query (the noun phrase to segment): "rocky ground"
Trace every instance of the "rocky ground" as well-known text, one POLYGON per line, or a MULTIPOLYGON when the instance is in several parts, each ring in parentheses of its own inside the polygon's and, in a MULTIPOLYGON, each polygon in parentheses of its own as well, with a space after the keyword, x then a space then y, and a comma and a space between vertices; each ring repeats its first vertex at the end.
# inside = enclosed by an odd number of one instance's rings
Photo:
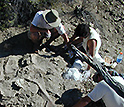
MULTIPOLYGON (((76 96, 80 97, 81 93, 83 96, 90 92, 96 84, 93 82, 91 77, 86 81, 81 81, 67 80, 62 78, 62 75, 70 65, 69 63, 70 59, 68 56, 68 53, 65 52, 62 45, 64 40, 60 37, 51 44, 56 47, 57 51, 48 52, 44 49, 37 54, 32 51, 32 43, 27 37, 27 33, 29 29, 29 25, 25 27, 10 27, 4 30, 5 31, 0 30, 0 90, 0 103, 1 107, 51 107, 50 101, 52 100, 53 103, 63 102, 65 104, 56 104, 57 107, 70 107, 77 99, 72 96, 76 96), (63 97, 61 101, 56 101, 66 92, 68 93, 63 97), (82 93, 76 90, 71 91, 71 89, 80 89, 82 93)), ((89 24, 97 30, 101 35, 102 45, 99 52, 103 58, 106 56, 110 56, 115 61, 118 53, 121 51, 124 53, 124 21, 124 4, 123 0, 91 0, 87 1, 83 0, 73 1, 74 0, 66 2, 61 2, 61 9, 59 5, 55 7, 59 12, 63 23, 70 38, 74 31, 75 27, 80 23, 85 23, 89 24), (76 5, 80 5, 83 7, 82 10, 76 11, 74 12, 76 5)), ((123 65, 124 66, 123 60, 122 63, 118 64, 114 69, 120 73, 124 73, 123 65)), ((100 101, 93 107, 100 107, 104 106, 100 101)), ((93 69, 90 71, 95 72, 95 70, 93 69)))

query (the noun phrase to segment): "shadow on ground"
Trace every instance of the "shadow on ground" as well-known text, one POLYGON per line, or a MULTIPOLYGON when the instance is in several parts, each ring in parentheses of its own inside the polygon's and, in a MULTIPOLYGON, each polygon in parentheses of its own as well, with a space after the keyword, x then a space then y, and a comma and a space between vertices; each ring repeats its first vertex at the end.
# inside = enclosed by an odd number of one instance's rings
MULTIPOLYGON (((27 35, 28 35, 28 31, 25 32, 14 36, 9 39, 8 39, 0 44, 0 58, 2 57, 6 57, 10 55, 23 55, 29 53, 34 53, 33 48, 33 44, 31 40, 29 39, 27 35)), ((52 50, 52 52, 56 53, 54 54, 50 54, 52 55, 48 56, 43 53, 41 53, 43 54, 39 56, 43 57, 49 57, 47 58, 54 57, 59 56, 59 55, 64 58, 65 61, 69 63, 70 61, 70 59, 68 55, 67 55, 68 53, 64 50, 63 46, 64 48, 64 44, 61 44, 57 46, 53 46, 51 47, 55 47, 53 48, 57 50, 52 50)))
MULTIPOLYGON (((61 97, 57 100, 56 99, 55 104, 61 104, 59 105, 63 104, 64 106, 65 107, 71 107, 78 102, 80 98, 81 98, 83 94, 79 89, 75 88, 74 89, 70 89, 64 92, 61 97)), ((84 107, 106 107, 103 101, 101 100, 100 100, 96 102, 91 101, 87 106, 84 107)))
POLYGON ((32 47, 33 49, 33 44, 29 38, 28 40, 28 35, 27 37, 28 31, 25 32, 18 35, 16 35, 13 37, 5 41, 0 44, 0 57, 5 57, 11 55, 23 55, 27 53, 32 53, 33 51, 32 47))
POLYGON ((59 105, 63 104, 64 106, 65 107, 71 107, 75 104, 77 103, 77 100, 78 102, 81 97, 83 93, 79 90, 76 88, 72 89, 70 89, 64 92, 61 97, 57 100, 56 99, 55 104, 61 104, 59 105))

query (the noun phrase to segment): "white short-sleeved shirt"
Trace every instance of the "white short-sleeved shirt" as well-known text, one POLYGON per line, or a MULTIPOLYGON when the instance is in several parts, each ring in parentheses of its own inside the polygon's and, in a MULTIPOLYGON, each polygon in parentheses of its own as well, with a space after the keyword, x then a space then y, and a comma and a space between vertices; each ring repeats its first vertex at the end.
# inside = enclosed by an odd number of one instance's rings
MULTIPOLYGON (((106 106, 107 107, 124 107, 124 98, 120 97, 107 83, 103 80, 100 82, 99 82, 93 90, 94 91, 91 91, 88 95, 88 96, 91 100, 96 101, 100 100, 102 97, 102 99, 104 102, 106 106)), ((116 80, 124 85, 124 79, 122 77, 118 76, 113 76, 112 78, 116 79, 116 80)))
MULTIPOLYGON (((35 15, 35 16, 32 22, 33 25, 40 28, 50 29, 54 28, 48 24, 47 24, 42 15, 43 11, 38 11, 35 15)), ((61 22, 57 28, 56 26, 56 31, 57 29, 58 33, 62 35, 63 34, 66 32, 61 22)))

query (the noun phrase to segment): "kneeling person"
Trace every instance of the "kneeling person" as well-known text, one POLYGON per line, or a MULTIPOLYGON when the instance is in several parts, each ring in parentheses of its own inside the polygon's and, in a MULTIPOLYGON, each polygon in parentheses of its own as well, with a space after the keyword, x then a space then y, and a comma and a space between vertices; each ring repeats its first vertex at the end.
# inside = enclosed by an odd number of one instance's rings
POLYGON ((34 44, 34 50, 35 50, 39 49, 40 45, 40 40, 41 40, 45 37, 51 38, 44 44, 47 46, 49 46, 52 41, 61 35, 64 39, 65 43, 69 42, 69 40, 63 25, 62 26, 61 19, 60 20, 59 15, 57 11, 53 9, 50 10, 40 11, 39 11, 36 13, 34 18, 32 22, 31 21, 30 32, 29 37, 32 41, 34 44), (53 31, 52 35, 50 31, 52 29, 53 31))

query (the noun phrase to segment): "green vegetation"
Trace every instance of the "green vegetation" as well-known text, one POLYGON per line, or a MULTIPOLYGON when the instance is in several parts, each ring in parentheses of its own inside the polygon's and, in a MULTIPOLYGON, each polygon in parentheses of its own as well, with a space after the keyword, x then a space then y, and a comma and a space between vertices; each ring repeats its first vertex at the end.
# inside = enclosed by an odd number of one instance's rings
POLYGON ((39 10, 54 8, 54 9, 58 7, 62 10, 63 10, 61 1, 59 0, 20 0, 22 1, 18 0, 1 0, 0 5, 0 17, 1 15, 0 20, 1 20, 0 23, 1 27, 0 25, 0 30, 3 30, 9 27, 14 26, 29 26, 30 22, 34 16, 37 11, 39 10))

